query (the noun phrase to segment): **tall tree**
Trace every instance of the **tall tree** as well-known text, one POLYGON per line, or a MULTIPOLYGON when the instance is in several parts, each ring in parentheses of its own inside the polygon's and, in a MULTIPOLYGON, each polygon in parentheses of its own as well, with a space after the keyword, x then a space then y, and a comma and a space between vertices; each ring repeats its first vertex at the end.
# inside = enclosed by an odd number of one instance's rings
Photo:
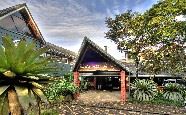
POLYGON ((166 72, 174 75, 179 74, 185 71, 186 60, 185 62, 186 57, 184 49, 184 46, 186 42, 186 20, 184 21, 178 21, 177 17, 182 15, 186 15, 186 1, 184 0, 162 0, 144 13, 145 18, 148 20, 148 25, 147 27, 149 31, 148 32, 149 40, 152 41, 156 41, 151 45, 154 47, 153 56, 149 57, 148 53, 150 52, 146 51, 145 53, 146 61, 143 66, 148 70, 155 70, 150 72, 152 73, 156 73, 162 71, 166 71, 166 72), (157 67, 155 67, 151 66, 153 65, 157 67))
POLYGON ((175 17, 186 14, 186 0, 163 0, 152 6, 153 7, 148 10, 141 14, 130 11, 124 13, 116 16, 115 19, 109 18, 105 21, 109 30, 106 34, 106 38, 113 40, 118 46, 118 49, 121 50, 128 49, 130 54, 134 60, 136 64, 137 72, 138 74, 138 65, 140 61, 139 58, 141 56, 145 59, 140 62, 143 62, 143 67, 145 71, 153 74, 157 74, 163 71, 168 72, 172 74, 177 73, 184 71, 185 62, 185 58, 184 45, 186 41, 186 22, 182 21, 177 21, 175 17))
POLYGON ((147 31, 146 27, 148 23, 144 16, 142 14, 130 11, 128 11, 124 13, 119 15, 116 15, 115 19, 109 18, 106 21, 107 26, 109 29, 109 30, 106 34, 106 38, 113 40, 117 45, 119 50, 122 51, 129 50, 127 51, 130 57, 130 58, 134 59, 136 67, 136 77, 138 77, 139 66, 140 58, 141 54, 145 48, 146 47, 147 47, 149 43, 146 42, 148 42, 147 31))

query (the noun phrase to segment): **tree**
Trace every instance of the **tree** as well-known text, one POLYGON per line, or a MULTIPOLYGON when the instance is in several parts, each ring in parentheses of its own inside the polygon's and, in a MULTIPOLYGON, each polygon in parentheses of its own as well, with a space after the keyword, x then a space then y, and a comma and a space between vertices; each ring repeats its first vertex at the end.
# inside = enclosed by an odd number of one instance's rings
POLYGON ((122 51, 128 49, 130 54, 135 61, 137 70, 136 77, 138 73, 138 66, 140 61, 141 61, 144 70, 149 73, 156 74, 161 73, 159 72, 165 71, 172 74, 179 73, 183 72, 186 64, 185 60, 186 58, 184 50, 184 45, 186 41, 186 22, 182 21, 177 21, 176 18, 177 16, 186 14, 186 6, 185 8, 186 0, 163 0, 152 6, 153 7, 143 13, 137 13, 130 11, 124 13, 116 16, 115 19, 109 18, 105 21, 109 30, 106 34, 106 38, 113 40, 118 46, 118 49, 122 51), (143 61, 138 57, 143 56, 143 61))
POLYGON ((21 40, 16 46, 12 41, 11 37, 7 36, 2 39, 4 44, 0 46, 0 114, 7 114, 11 113, 11 115, 19 115, 23 114, 23 106, 20 105, 24 105, 25 109, 27 109, 31 103, 31 98, 38 102, 42 100, 45 100, 42 90, 43 86, 41 84, 45 83, 49 79, 40 75, 51 69, 51 67, 48 67, 48 59, 42 57, 41 59, 40 55, 47 51, 47 48, 43 47, 43 48, 36 49, 35 44, 36 43, 28 43, 24 40, 21 40), (23 96, 19 93, 23 93, 24 91, 26 95, 23 97, 27 98, 23 100, 20 98, 23 96))
POLYGON ((106 21, 107 26, 109 29, 109 30, 106 34, 106 38, 113 40, 117 45, 119 50, 122 51, 129 50, 127 51, 130 57, 130 58, 134 59, 136 67, 136 77, 138 77, 139 64, 140 60, 140 55, 143 51, 149 44, 148 38, 147 35, 147 30, 146 25, 147 27, 147 21, 144 16, 142 14, 130 11, 128 11, 124 13, 119 15, 116 15, 115 19, 109 18, 106 21))
POLYGON ((145 54, 146 62, 144 63, 144 67, 148 70, 153 70, 153 67, 155 71, 151 71, 151 73, 157 73, 163 71, 174 75, 179 74, 184 72, 185 70, 186 60, 185 62, 186 57, 184 49, 184 45, 186 42, 186 21, 178 21, 176 18, 181 15, 186 15, 186 1, 184 0, 163 0, 156 4, 151 8, 144 13, 145 17, 148 21, 148 25, 147 27, 149 31, 148 30, 149 41, 156 41, 151 45, 154 47, 153 56, 149 57, 148 53, 150 53, 147 51, 143 54, 145 54), (151 66, 153 65, 157 67, 155 67, 151 66))

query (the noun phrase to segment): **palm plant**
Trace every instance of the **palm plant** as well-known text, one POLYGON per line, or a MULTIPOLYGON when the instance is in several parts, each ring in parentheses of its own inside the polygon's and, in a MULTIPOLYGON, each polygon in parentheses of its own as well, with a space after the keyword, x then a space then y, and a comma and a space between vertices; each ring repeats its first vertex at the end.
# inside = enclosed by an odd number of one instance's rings
POLYGON ((23 110, 28 108, 31 104, 31 100, 36 100, 34 101, 38 102, 42 100, 46 100, 42 92, 42 87, 43 89, 42 83, 47 83, 45 82, 49 79, 41 75, 52 68, 47 67, 48 63, 48 59, 42 57, 41 59, 40 55, 47 51, 47 48, 43 47, 43 48, 36 49, 35 44, 36 43, 28 43, 24 40, 21 40, 16 46, 13 42, 10 36, 4 36, 2 40, 4 44, 0 46, 0 114, 3 115, 10 113, 12 114, 10 115, 19 115, 23 114, 23 110), (20 94, 24 92, 24 100, 22 100, 23 94, 20 94), (21 106, 24 105, 24 108, 21 106))
POLYGON ((183 97, 182 93, 185 91, 181 89, 183 89, 181 85, 176 83, 167 83, 164 88, 165 91, 163 95, 164 98, 169 100, 178 101, 183 101, 183 97))
POLYGON ((157 84, 152 80, 148 80, 144 79, 140 80, 141 79, 137 79, 131 84, 131 88, 134 92, 133 93, 133 98, 138 100, 141 101, 149 101, 153 99, 157 94, 158 90, 157 92, 157 84))

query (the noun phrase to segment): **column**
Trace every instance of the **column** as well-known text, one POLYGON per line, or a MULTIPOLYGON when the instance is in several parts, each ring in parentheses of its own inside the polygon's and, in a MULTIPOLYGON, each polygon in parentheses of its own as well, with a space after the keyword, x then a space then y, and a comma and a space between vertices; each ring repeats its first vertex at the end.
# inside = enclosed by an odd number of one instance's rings
POLYGON ((125 103, 126 101, 126 77, 125 79, 126 75, 125 77, 125 71, 121 71, 120 73, 121 85, 121 98, 120 98, 122 103, 125 103))
POLYGON ((79 72, 73 72, 74 78, 74 84, 79 87, 80 85, 79 76, 79 72))
POLYGON ((94 88, 96 91, 96 75, 94 78, 94 88))
MULTIPOLYGON (((80 85, 79 76, 79 72, 73 72, 74 80, 74 84, 79 87, 80 85)), ((76 100, 78 98, 80 94, 79 93, 79 92, 75 94, 74 97, 76 100)))

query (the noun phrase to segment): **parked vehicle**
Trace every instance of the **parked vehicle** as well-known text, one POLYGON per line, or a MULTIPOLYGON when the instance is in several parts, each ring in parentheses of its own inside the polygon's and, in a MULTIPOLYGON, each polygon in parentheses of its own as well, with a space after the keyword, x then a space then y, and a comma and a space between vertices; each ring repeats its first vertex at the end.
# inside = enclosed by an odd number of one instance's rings
POLYGON ((165 84, 170 83, 177 83, 183 85, 185 85, 186 87, 186 81, 182 79, 164 79, 163 84, 161 85, 165 86, 165 84))

